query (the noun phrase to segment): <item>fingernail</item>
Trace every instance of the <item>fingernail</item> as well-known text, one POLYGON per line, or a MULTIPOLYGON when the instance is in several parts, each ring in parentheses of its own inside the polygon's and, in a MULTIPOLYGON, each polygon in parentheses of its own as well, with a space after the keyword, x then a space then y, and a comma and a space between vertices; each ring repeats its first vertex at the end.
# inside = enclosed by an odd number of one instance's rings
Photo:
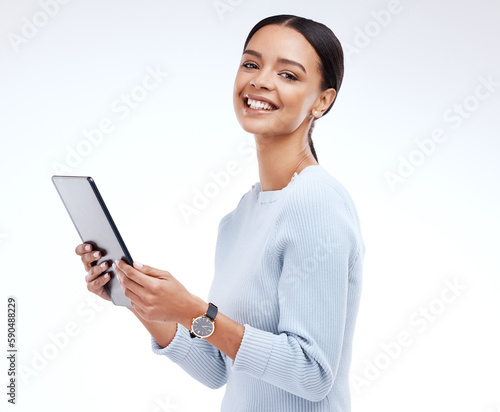
POLYGON ((117 263, 113 262, 112 266, 115 271, 116 269, 116 264, 117 263))
POLYGON ((86 245, 85 248, 86 251, 90 251, 91 250, 91 246, 90 245, 86 245))
POLYGON ((117 259, 113 262, 117 265, 119 264, 119 260, 117 259))
POLYGON ((135 261, 134 260, 134 265, 137 269, 141 269, 143 266, 143 264, 139 262, 135 261))
POLYGON ((109 274, 107 272, 104 276, 105 279, 108 279, 109 278, 109 274))
POLYGON ((99 252, 97 251, 95 252, 94 252, 93 256, 96 257, 100 256, 99 255, 99 252))
POLYGON ((106 262, 104 262, 100 264, 101 269, 102 268, 105 268, 106 264, 106 262))

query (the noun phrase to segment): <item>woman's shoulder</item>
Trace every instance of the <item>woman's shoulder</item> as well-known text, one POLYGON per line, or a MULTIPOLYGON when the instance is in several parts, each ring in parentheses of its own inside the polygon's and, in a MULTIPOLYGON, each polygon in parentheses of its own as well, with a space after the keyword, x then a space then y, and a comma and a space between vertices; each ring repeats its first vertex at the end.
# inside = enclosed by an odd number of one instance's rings
POLYGON ((342 183, 328 172, 325 168, 317 166, 310 166, 297 175, 282 201, 276 221, 276 234, 278 242, 286 243, 286 239, 295 238, 306 239, 308 235, 314 234, 315 239, 311 241, 316 244, 320 238, 329 239, 333 236, 337 239, 345 239, 352 251, 352 262, 364 246, 362 238, 360 224, 356 208, 349 193, 342 183))
POLYGON ((295 178, 293 183, 290 187, 286 201, 287 202, 299 205, 306 208, 319 204, 323 204, 327 207, 334 207, 342 204, 350 210, 355 208, 354 203, 348 191, 342 183, 336 178, 324 167, 319 165, 312 165, 306 168, 295 178))

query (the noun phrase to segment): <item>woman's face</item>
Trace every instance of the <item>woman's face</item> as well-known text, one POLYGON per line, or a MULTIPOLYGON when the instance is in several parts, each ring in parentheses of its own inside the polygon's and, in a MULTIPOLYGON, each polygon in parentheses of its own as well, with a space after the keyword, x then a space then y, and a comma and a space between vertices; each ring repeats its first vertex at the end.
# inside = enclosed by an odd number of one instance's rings
POLYGON ((250 133, 258 135, 285 135, 294 132, 299 126, 307 124, 311 120, 310 116, 316 101, 321 92, 320 87, 322 79, 319 70, 319 58, 314 49, 302 34, 291 28, 275 25, 268 25, 257 31, 249 42, 243 54, 234 84, 233 101, 235 111, 239 122, 244 130, 250 133))

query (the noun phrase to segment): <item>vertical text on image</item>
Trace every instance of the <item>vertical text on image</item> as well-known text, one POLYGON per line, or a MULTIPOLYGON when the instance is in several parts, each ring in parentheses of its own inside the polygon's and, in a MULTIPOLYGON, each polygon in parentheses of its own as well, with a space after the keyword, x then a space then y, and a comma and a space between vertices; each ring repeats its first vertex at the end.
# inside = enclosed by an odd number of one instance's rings
POLYGON ((8 367, 7 374, 8 378, 7 391, 7 401, 12 404, 16 404, 17 394, 17 347, 18 337, 17 313, 18 309, 17 304, 17 299, 13 296, 9 296, 7 300, 7 359, 8 367))

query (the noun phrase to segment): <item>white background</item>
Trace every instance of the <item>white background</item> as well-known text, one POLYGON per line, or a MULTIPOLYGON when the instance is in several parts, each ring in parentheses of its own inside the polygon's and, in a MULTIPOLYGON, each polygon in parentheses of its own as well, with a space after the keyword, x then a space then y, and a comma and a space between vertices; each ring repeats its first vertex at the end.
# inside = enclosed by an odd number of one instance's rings
POLYGON ((192 292, 205 299, 211 282, 218 222, 259 179, 252 137, 240 129, 232 108, 232 86, 246 34, 257 21, 272 14, 298 14, 327 24, 342 41, 346 58, 344 82, 331 113, 317 123, 313 136, 320 163, 347 188, 358 207, 366 249, 362 298, 356 329, 352 365, 352 410, 500 412, 499 301, 499 148, 500 56, 498 46, 500 8, 496 0, 288 1, 234 0, 208 1, 70 1, 47 14, 41 5, 48 1, 0 1, 0 237, 2 321, 1 410, 35 411, 218 411, 224 391, 205 388, 167 359, 151 353, 149 334, 128 311, 93 297, 86 289, 83 269, 73 249, 80 241, 49 178, 58 173, 93 176, 135 260, 170 271, 192 292), (6 301, 11 294, 18 300, 18 405, 7 405, 6 301), (196 214, 185 220, 179 207, 192 204, 196 189, 202 191, 232 160, 239 163, 238 173, 196 214), (149 69, 168 73, 145 96, 136 93, 149 69), (108 119, 114 130, 92 145, 84 134, 108 119), (435 129, 442 129, 447 137, 423 155, 416 142, 428 140, 435 129), (129 113, 112 111, 133 89, 141 100, 129 113), (418 163, 391 187, 386 174, 397 173, 404 159, 418 163), (493 81, 490 91, 481 85, 481 79, 493 81))

